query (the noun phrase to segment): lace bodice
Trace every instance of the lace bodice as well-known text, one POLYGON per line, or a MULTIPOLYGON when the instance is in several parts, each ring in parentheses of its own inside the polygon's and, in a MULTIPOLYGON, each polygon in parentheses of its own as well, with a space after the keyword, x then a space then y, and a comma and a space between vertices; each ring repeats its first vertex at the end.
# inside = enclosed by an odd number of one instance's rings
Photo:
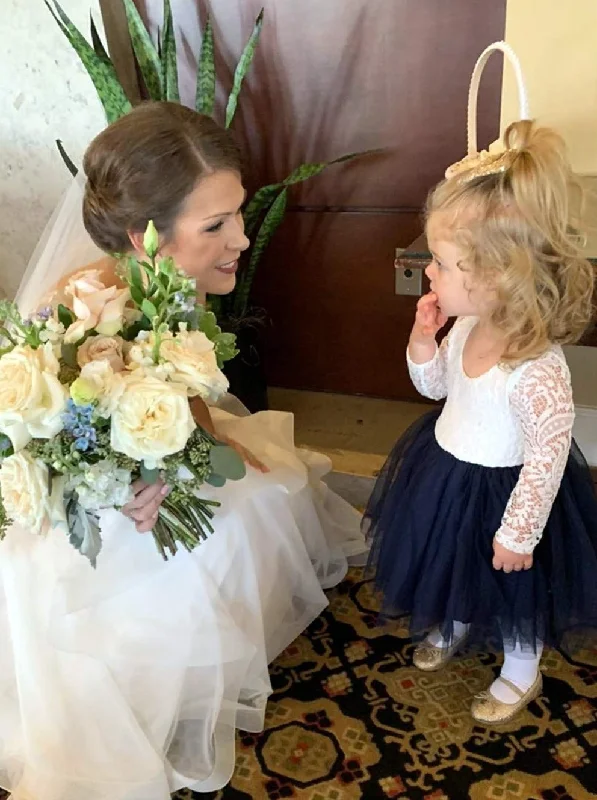
POLYGON ((569 371, 561 348, 553 347, 542 356, 509 371, 497 366, 478 378, 470 378, 465 374, 462 363, 463 348, 469 334, 476 323, 475 317, 458 320, 450 334, 443 340, 433 360, 418 366, 408 359, 411 377, 418 391, 425 396, 437 400, 446 398, 446 403, 436 426, 436 438, 442 448, 460 460, 489 467, 508 467, 522 465, 519 479, 507 505, 496 540, 511 551, 529 554, 539 542, 558 491, 570 451, 574 411, 569 371))

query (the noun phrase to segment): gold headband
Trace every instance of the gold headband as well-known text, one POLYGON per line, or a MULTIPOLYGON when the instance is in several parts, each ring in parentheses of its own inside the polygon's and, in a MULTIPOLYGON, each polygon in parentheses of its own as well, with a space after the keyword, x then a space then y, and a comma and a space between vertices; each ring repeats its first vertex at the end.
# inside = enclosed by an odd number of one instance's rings
POLYGON ((446 179, 452 179, 457 178, 460 183, 467 183, 476 178, 505 172, 512 164, 517 151, 514 147, 503 151, 491 153, 486 150, 468 155, 459 161, 451 165, 446 169, 445 174, 446 179))

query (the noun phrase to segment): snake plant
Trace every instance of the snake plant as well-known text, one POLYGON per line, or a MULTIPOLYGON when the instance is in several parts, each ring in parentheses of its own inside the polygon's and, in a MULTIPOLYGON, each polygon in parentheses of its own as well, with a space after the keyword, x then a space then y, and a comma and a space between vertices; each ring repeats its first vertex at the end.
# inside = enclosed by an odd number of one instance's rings
MULTIPOLYGON (((242 321, 250 310, 251 290, 256 270, 265 250, 284 217, 289 187, 319 174, 330 165, 353 159, 363 153, 352 153, 327 162, 301 164, 282 182, 261 187, 246 204, 243 211, 247 235, 252 238, 252 245, 243 257, 236 290, 227 298, 211 298, 214 309, 228 324, 242 321)), ((150 99, 180 101, 178 82, 176 45, 170 0, 164 0, 163 23, 155 43, 132 0, 122 0, 125 7, 129 34, 138 70, 150 99)), ((107 122, 112 122, 128 112, 132 106, 119 80, 113 63, 104 47, 91 17, 91 44, 71 21, 57 0, 44 0, 51 14, 88 72, 104 109, 107 122)), ((216 82, 213 27, 208 17, 202 35, 202 44, 198 62, 195 108, 201 113, 214 116, 216 82)), ((238 61, 226 107, 224 124, 228 129, 234 120, 244 79, 250 69, 262 30, 264 13, 262 9, 238 61)), ((57 140, 59 151, 71 173, 76 174, 77 168, 69 158, 61 140, 57 140)))

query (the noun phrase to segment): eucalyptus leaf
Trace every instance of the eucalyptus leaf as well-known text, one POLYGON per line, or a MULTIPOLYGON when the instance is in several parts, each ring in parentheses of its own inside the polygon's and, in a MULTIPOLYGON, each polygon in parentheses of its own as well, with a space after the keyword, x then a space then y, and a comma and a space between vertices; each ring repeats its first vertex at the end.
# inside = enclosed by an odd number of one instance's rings
POLYGON ((202 40, 200 56, 198 62, 196 97, 196 110, 200 113, 210 116, 214 113, 216 79, 215 72, 213 30, 210 17, 208 15, 202 40))
POLYGON ((220 488, 224 486, 226 482, 225 478, 215 473, 211 473, 205 480, 206 483, 216 488, 220 488))
POLYGON ((241 456, 233 448, 226 445, 216 445, 211 449, 210 456, 210 463, 215 474, 234 481, 244 478, 246 474, 246 466, 241 456))

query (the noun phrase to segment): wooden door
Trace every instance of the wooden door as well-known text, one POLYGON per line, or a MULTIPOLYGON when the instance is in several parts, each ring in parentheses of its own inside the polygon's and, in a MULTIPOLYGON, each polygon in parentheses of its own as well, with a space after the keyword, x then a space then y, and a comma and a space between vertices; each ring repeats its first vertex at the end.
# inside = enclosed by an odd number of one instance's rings
MULTIPOLYGON (((420 211, 429 188, 440 179, 446 166, 464 155, 467 85, 477 56, 491 42, 504 37, 505 0, 374 0, 220 0, 197 4, 174 0, 173 11, 188 64, 181 71, 183 94, 193 99, 193 55, 199 48, 197 20, 210 8, 215 32, 222 101, 231 84, 234 64, 261 4, 265 7, 265 22, 253 69, 247 78, 234 127, 247 155, 249 187, 280 180, 302 161, 324 161, 355 150, 383 147, 383 154, 333 168, 317 178, 292 190, 291 208, 260 269, 254 297, 272 319, 267 332, 267 369, 271 385, 406 399, 416 397, 406 373, 404 354, 416 300, 394 295, 394 248, 408 245, 421 231, 420 211)), ((484 72, 479 104, 480 143, 483 147, 498 136, 502 63, 497 55, 484 72)), ((159 20, 158 0, 149 0, 148 10, 159 20)))

